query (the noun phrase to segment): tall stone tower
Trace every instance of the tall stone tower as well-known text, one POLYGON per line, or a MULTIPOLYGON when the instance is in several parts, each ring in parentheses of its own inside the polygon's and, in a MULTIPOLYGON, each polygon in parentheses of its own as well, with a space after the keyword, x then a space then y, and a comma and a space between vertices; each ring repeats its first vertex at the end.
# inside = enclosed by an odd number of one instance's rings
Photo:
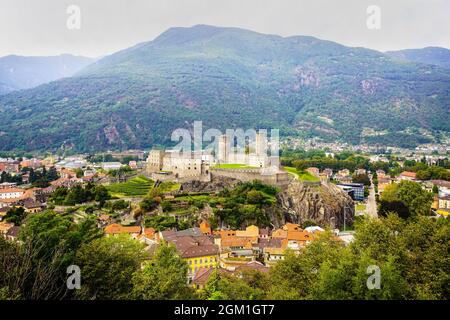
POLYGON ((155 172, 159 172, 163 167, 163 163, 165 152, 166 151, 160 150, 151 150, 147 159, 147 172, 150 173, 155 172))
POLYGON ((226 134, 225 135, 221 135, 219 138, 218 147, 218 156, 217 156, 219 163, 227 163, 228 159, 228 154, 230 149, 230 145, 229 140, 226 134))
POLYGON ((266 156, 267 154, 268 147, 267 144, 267 133, 264 131, 261 130, 257 133, 256 138, 256 147, 255 145, 256 151, 256 155, 259 156, 266 156))

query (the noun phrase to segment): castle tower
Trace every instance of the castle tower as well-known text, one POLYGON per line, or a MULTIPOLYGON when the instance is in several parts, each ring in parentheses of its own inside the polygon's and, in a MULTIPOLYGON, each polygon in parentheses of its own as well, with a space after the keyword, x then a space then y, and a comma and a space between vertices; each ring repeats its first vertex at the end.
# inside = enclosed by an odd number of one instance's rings
POLYGON ((230 147, 229 142, 227 135, 222 135, 219 137, 218 148, 218 159, 219 163, 227 163, 229 150, 230 147))
POLYGON ((266 156, 267 154, 267 135, 265 131, 261 130, 257 133, 256 138, 256 147, 255 145, 256 151, 255 149, 257 157, 258 156, 266 156))
POLYGON ((163 161, 165 153, 165 151, 161 150, 151 150, 149 153, 147 160, 147 172, 151 173, 152 172, 157 172, 163 169, 163 161))

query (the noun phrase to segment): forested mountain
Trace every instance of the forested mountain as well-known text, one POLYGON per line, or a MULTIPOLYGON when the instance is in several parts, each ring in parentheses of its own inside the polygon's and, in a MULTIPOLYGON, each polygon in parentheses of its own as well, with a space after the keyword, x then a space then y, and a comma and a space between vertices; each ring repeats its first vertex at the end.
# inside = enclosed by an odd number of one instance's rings
POLYGON ((405 61, 436 65, 445 68, 450 69, 450 50, 445 48, 437 47, 427 47, 422 49, 410 49, 395 51, 390 51, 386 52, 389 56, 405 61))
POLYGON ((171 28, 153 41, 140 44, 99 60, 72 77, 0 97, 0 111, 3 116, 0 125, 0 149, 54 149, 62 146, 80 151, 134 148, 147 148, 154 144, 169 144, 172 130, 180 127, 189 128, 194 120, 203 120, 204 127, 227 128, 279 128, 284 135, 318 136, 330 140, 339 140, 354 143, 365 142, 409 146, 438 139, 449 133, 450 70, 435 66, 401 61, 386 54, 362 48, 351 48, 332 42, 304 36, 283 37, 263 34, 236 28, 222 28, 200 25, 189 28, 171 28))
POLYGON ((11 55, 0 58, 0 94, 9 92, 21 89, 25 89, 34 87, 44 83, 71 76, 94 61, 95 59, 65 54, 65 55, 42 57, 30 57, 11 55))

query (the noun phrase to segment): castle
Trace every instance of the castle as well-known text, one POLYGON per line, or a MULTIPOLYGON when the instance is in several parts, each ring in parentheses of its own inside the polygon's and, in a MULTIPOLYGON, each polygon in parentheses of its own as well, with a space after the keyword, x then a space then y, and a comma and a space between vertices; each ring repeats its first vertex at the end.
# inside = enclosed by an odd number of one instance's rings
POLYGON ((279 184, 289 179, 287 173, 279 169, 279 156, 269 156, 267 147, 268 143, 266 134, 261 132, 256 134, 255 141, 248 142, 255 147, 251 149, 248 147, 240 150, 234 146, 234 138, 227 135, 222 135, 218 137, 218 145, 216 150, 212 151, 203 151, 180 152, 177 150, 151 150, 147 159, 147 171, 154 179, 173 179, 190 180, 194 179, 211 180, 211 175, 222 176, 226 176, 245 181, 249 181, 257 179, 273 184, 279 184))

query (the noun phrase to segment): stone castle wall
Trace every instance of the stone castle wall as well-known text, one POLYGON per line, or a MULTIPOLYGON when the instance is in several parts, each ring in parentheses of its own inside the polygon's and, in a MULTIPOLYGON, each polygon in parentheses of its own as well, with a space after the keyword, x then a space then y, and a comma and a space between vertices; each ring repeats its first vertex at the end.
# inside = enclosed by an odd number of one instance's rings
POLYGON ((242 168, 236 169, 231 169, 211 168, 211 175, 214 177, 226 177, 236 179, 245 182, 250 182, 256 180, 258 180, 264 183, 272 185, 285 185, 289 183, 289 179, 288 174, 283 172, 272 174, 264 175, 266 174, 261 174, 261 169, 242 168))

